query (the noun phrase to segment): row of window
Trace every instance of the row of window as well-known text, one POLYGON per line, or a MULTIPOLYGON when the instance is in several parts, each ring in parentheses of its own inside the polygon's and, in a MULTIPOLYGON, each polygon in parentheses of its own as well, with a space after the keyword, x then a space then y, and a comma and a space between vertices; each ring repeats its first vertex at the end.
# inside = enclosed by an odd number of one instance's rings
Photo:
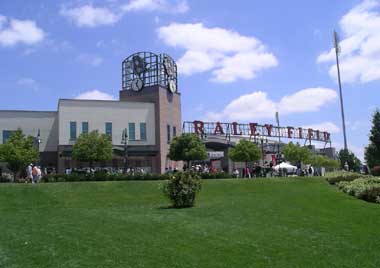
MULTIPOLYGON (((170 125, 167 125, 167 143, 170 144, 171 140, 171 129, 170 125)), ((172 128, 173 137, 175 137, 177 134, 176 128, 174 125, 172 128)))
POLYGON ((2 135, 3 133, 3 144, 5 144, 10 137, 11 135, 14 131, 10 130, 3 130, 2 135))
MULTIPOLYGON (((71 120, 70 125, 70 140, 76 140, 77 136, 77 122, 71 120)), ((131 140, 136 140, 135 127, 135 123, 128 123, 128 139, 131 140)), ((143 141, 147 140, 146 123, 140 123, 140 140, 144 140, 143 141)), ((105 133, 111 137, 112 138, 113 127, 112 126, 112 122, 106 122, 105 125, 105 133)), ((88 122, 82 122, 82 133, 85 134, 89 132, 89 126, 88 122)))

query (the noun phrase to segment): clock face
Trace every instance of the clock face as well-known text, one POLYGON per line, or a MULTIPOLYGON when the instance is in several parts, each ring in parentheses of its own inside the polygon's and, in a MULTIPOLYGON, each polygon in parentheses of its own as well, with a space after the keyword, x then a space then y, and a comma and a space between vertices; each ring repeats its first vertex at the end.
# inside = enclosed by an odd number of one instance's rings
POLYGON ((166 73, 169 77, 173 76, 175 71, 174 70, 174 66, 172 61, 167 57, 165 57, 163 61, 164 67, 166 73))
POLYGON ((141 90, 143 88, 143 84, 144 84, 142 80, 138 78, 137 78, 133 80, 132 81, 131 86, 133 91, 137 91, 136 92, 141 90))
POLYGON ((170 81, 169 79, 169 90, 173 93, 175 93, 177 90, 176 82, 175 81, 171 79, 170 81))

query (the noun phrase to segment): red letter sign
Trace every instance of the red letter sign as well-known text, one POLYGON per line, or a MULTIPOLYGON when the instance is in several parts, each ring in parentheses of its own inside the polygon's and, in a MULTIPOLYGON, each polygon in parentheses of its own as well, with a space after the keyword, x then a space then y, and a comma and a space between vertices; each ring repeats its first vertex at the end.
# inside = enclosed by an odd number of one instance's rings
POLYGON ((257 125, 257 123, 251 123, 249 124, 250 128, 250 131, 252 136, 255 136, 256 134, 257 127, 256 129, 257 125))
POLYGON ((302 139, 303 137, 303 129, 302 128, 298 128, 299 132, 299 138, 302 139))
POLYGON ((233 122, 232 125, 233 131, 233 135, 242 135, 242 134, 241 130, 239 134, 237 131, 237 127, 238 123, 237 122, 233 122))
POLYGON ((268 134, 268 136, 271 136, 272 132, 272 130, 273 126, 269 124, 266 124, 264 125, 267 130, 268 134))
POLYGON ((193 122, 194 126, 194 130, 195 134, 200 135, 198 134, 203 134, 204 132, 204 123, 201 121, 195 121, 193 122))
POLYGON ((214 132, 214 134, 219 134, 217 133, 224 134, 223 129, 219 121, 218 123, 217 121, 216 126, 214 132))
POLYGON ((330 133, 326 132, 322 133, 324 134, 324 140, 327 141, 325 142, 330 141, 330 133))
POLYGON ((287 127, 288 131, 288 138, 292 138, 294 127, 287 127))
POLYGON ((308 131, 308 139, 312 139, 313 137, 313 129, 309 128, 308 131))

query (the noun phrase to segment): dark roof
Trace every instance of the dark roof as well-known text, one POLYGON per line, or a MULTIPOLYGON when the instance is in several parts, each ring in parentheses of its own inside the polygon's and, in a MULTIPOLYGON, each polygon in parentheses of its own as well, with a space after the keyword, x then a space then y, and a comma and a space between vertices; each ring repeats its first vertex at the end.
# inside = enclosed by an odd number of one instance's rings
POLYGON ((27 110, 0 110, 0 112, 18 112, 22 113, 20 112, 36 113, 57 113, 57 111, 43 111, 27 110))

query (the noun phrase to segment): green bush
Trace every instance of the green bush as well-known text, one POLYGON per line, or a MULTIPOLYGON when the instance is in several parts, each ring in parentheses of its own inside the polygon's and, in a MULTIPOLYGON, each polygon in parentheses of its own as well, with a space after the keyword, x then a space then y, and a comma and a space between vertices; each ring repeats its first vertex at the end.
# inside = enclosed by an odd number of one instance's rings
POLYGON ((367 177, 367 176, 357 173, 345 172, 341 172, 343 173, 340 173, 332 175, 328 175, 326 179, 330 184, 336 184, 343 181, 347 181, 349 182, 359 178, 367 177))
POLYGON ((194 206, 196 194, 200 191, 201 187, 201 179, 197 174, 187 173, 178 172, 171 175, 167 182, 164 184, 163 189, 164 194, 169 198, 172 203, 173 207, 177 208, 181 208, 190 207, 194 206))
MULTIPOLYGON (((118 181, 141 180, 168 180, 172 175, 178 173, 166 174, 156 174, 152 173, 138 174, 111 174, 104 171, 98 171, 93 174, 81 173, 73 173, 69 175, 63 174, 50 174, 42 177, 41 181, 46 183, 61 182, 67 182, 90 181, 118 181)), ((231 178, 231 175, 224 173, 203 173, 198 175, 202 179, 216 179, 231 178)))
POLYGON ((371 174, 375 176, 380 176, 380 166, 376 166, 371 169, 371 174))
POLYGON ((342 181, 337 184, 338 188, 342 190, 344 192, 348 194, 367 201, 380 203, 380 178, 360 178, 350 182, 346 181, 342 181))

